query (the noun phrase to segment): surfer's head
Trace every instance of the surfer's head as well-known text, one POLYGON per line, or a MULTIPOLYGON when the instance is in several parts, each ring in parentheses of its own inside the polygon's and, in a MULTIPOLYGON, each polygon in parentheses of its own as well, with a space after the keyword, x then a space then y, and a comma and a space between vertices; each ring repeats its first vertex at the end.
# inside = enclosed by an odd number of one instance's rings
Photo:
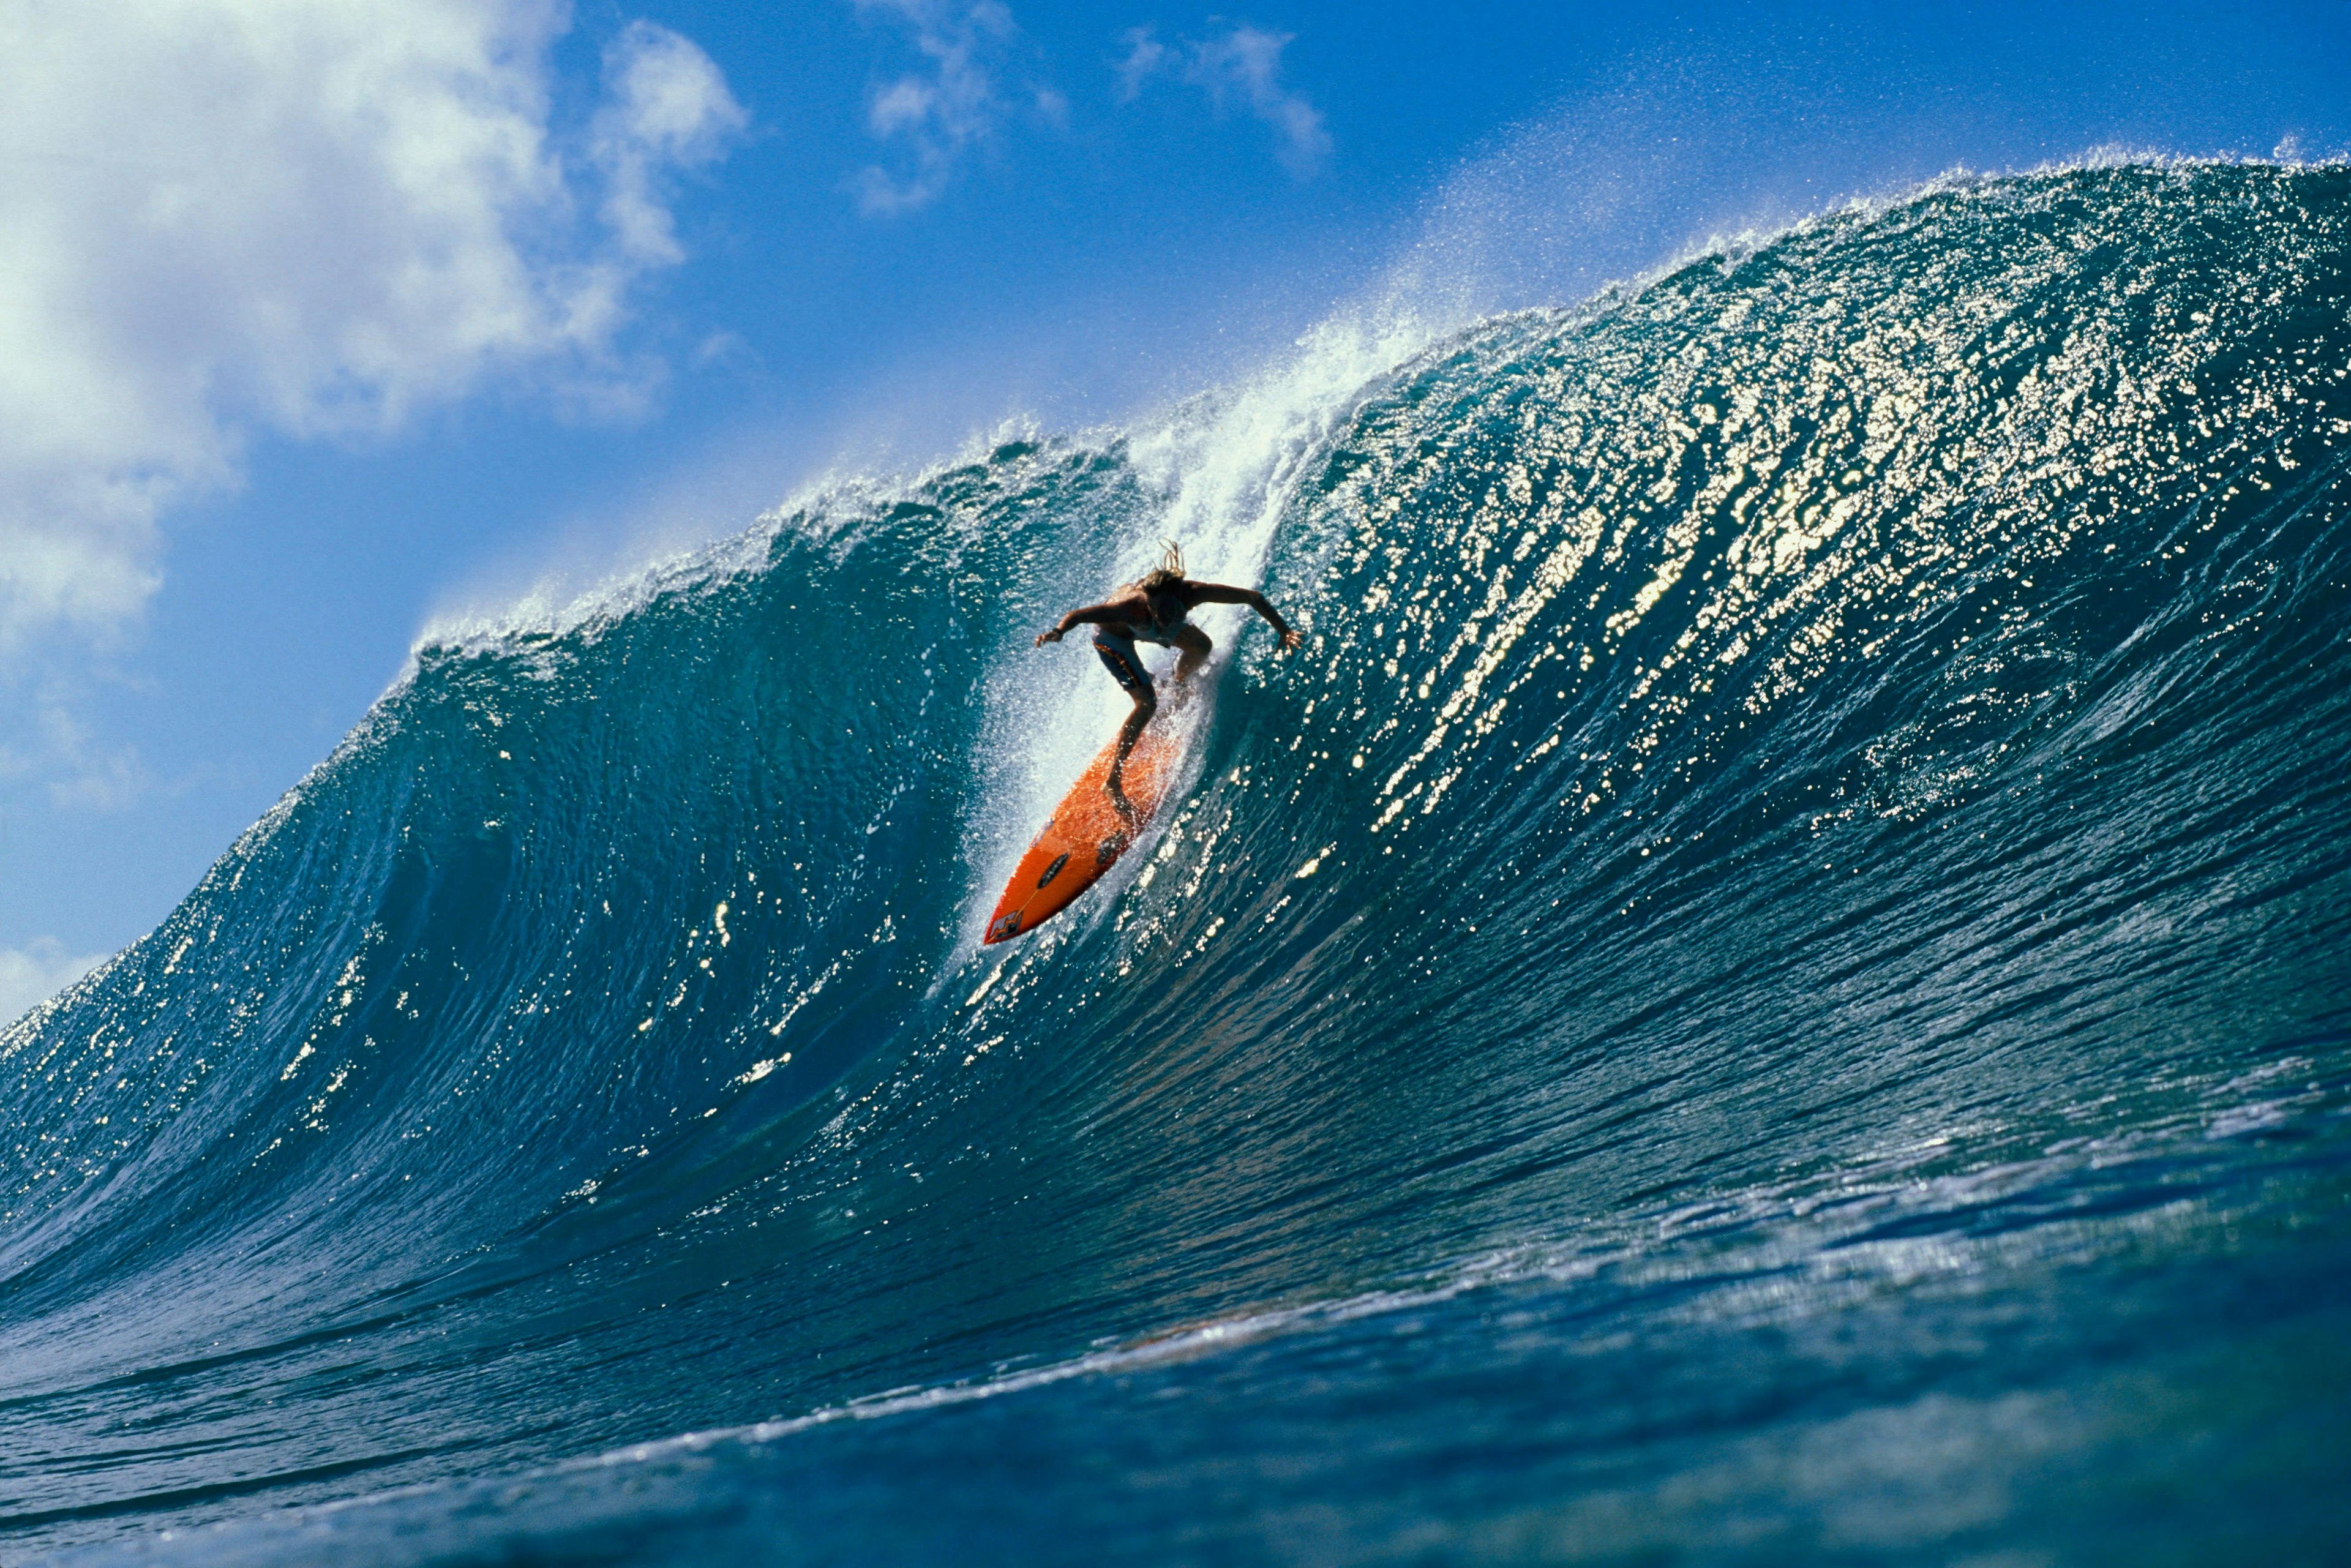
POLYGON ((1184 567, 1180 548, 1175 541, 1163 539, 1163 549, 1159 565, 1129 586, 1132 590, 1149 595, 1179 585, 1185 580, 1184 567))

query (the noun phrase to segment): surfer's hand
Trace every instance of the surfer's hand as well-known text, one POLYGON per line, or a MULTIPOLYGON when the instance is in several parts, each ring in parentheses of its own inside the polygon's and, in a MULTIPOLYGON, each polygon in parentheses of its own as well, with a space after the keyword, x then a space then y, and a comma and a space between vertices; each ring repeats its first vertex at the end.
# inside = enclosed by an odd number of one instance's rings
POLYGON ((1301 641, 1300 633, 1295 629, 1284 629, 1279 635, 1279 647, 1282 650, 1293 649, 1299 646, 1301 641))
POLYGON ((1057 643, 1062 640, 1065 634, 1061 628, 1056 627, 1040 633, 1035 640, 1034 646, 1040 647, 1050 643, 1057 643))

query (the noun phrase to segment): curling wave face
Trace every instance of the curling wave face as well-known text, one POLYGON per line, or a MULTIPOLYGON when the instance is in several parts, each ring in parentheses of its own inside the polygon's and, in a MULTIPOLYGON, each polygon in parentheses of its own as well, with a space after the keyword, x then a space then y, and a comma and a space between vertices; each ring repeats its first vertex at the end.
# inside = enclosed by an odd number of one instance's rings
POLYGON ((230 1561, 980 1556, 1010 1561, 1484 1554, 1550 1560, 1857 1558, 2339 1551, 2351 1197, 2351 170, 2189 165, 2089 169, 1938 190, 1694 263, 1582 309, 1493 319, 1352 382, 1235 465, 1158 434, 1019 441, 893 492, 841 492, 766 521, 726 553, 556 626, 444 640, 148 939, 0 1037, 9 1148, 0 1226, 0 1467, 16 1553, 231 1521, 183 1545, 230 1561), (1049 800, 1115 722, 1108 681, 1027 641, 1176 528, 1204 570, 1252 574, 1308 633, 1290 659, 1231 622, 1188 776, 1156 839, 1062 921, 1006 953, 975 928, 1049 800))

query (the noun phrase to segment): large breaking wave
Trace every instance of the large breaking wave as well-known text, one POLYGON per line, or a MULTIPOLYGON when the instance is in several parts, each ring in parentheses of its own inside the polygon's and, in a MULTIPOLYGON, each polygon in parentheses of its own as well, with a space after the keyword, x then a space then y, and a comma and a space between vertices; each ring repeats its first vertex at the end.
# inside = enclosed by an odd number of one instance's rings
POLYGON ((1833 1560, 2014 1552, 2055 1561, 2342 1551, 2351 1135, 2351 170, 2137 164, 1949 186, 1693 262, 1579 308, 1493 319, 1436 341, 1334 333, 1271 380, 1130 433, 1025 437, 903 486, 835 488, 709 555, 539 623, 438 635, 348 742, 235 847, 157 932, 0 1038, 9 1158, 0 1226, 0 1526, 27 1546, 187 1550, 245 1561, 670 1561, 705 1558, 1833 1560), (1201 571, 1259 583, 1308 632, 1290 658, 1238 620, 1218 624, 1212 716, 1156 839, 1069 916, 1007 952, 976 946, 998 882, 1122 701, 1089 658, 1028 646, 1048 617, 1130 571, 1173 532, 1201 571))

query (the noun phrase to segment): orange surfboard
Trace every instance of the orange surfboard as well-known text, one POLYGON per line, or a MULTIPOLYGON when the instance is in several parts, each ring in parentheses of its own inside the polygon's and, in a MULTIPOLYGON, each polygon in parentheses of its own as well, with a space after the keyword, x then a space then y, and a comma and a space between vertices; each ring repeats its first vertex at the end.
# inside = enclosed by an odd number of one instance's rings
POLYGON ((1104 785, 1116 751, 1116 739, 1106 745, 1062 800, 1013 873, 987 925, 983 945, 998 943, 1032 929, 1068 905, 1112 867, 1150 821, 1165 796, 1183 747, 1164 708, 1157 721, 1139 737, 1122 775, 1122 788, 1134 814, 1131 821, 1118 811, 1104 785))

